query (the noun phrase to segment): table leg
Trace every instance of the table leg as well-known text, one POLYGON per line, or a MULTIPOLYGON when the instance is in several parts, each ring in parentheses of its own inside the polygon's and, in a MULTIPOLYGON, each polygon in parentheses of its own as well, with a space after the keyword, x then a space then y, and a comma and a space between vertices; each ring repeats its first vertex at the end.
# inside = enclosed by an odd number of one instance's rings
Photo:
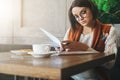
POLYGON ((17 80, 17 78, 15 74, 14 76, 14 80, 17 80))
POLYGON ((28 80, 28 77, 24 77, 24 80, 28 80))

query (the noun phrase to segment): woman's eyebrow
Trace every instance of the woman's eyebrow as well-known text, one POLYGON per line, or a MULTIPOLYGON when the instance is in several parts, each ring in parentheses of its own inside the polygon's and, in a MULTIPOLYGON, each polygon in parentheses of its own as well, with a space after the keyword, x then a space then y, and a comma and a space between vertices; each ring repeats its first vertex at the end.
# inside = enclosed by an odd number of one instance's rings
POLYGON ((74 16, 79 16, 76 14, 74 14, 74 16))
POLYGON ((83 9, 79 12, 84 11, 86 10, 86 8, 83 9))

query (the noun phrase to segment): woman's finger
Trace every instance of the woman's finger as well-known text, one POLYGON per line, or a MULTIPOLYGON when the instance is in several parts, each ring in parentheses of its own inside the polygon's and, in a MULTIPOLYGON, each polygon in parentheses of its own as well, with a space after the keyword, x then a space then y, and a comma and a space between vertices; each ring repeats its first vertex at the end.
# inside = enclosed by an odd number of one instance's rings
POLYGON ((67 52, 71 50, 68 48, 65 49, 66 53, 67 52))

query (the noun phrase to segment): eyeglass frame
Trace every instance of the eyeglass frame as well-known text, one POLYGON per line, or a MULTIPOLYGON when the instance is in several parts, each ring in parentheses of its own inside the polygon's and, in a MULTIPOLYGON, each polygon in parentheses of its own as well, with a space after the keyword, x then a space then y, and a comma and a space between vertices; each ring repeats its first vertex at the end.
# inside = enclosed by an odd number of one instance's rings
POLYGON ((79 20, 79 18, 83 18, 82 19, 87 17, 87 14, 88 12, 86 8, 80 12, 79 15, 73 15, 78 22, 79 20))

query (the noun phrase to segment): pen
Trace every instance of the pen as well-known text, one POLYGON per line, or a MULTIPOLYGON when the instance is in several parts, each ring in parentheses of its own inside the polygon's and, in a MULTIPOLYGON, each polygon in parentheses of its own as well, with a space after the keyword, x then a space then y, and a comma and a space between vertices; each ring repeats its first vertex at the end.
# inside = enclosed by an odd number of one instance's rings
POLYGON ((68 42, 64 42, 61 44, 66 45, 71 44, 68 42))

